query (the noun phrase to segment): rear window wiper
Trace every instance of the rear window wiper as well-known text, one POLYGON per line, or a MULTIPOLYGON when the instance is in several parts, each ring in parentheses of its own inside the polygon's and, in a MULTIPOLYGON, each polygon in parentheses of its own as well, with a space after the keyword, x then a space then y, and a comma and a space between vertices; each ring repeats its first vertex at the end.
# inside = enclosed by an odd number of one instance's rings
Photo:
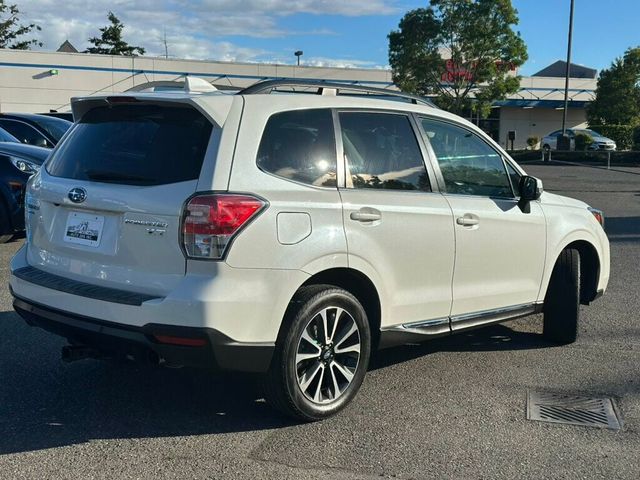
POLYGON ((86 170, 84 173, 88 179, 101 182, 127 182, 125 181, 147 184, 155 184, 157 179, 118 172, 97 170, 86 170))

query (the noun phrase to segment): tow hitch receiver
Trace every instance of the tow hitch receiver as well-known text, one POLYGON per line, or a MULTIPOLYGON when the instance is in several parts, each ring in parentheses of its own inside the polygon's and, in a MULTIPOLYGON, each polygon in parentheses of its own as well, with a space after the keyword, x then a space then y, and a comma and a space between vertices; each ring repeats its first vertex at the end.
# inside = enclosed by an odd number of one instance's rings
POLYGON ((62 347, 61 353, 61 357, 63 361, 69 363, 80 360, 87 359, 97 359, 105 357, 101 352, 93 348, 81 345, 68 345, 62 347))

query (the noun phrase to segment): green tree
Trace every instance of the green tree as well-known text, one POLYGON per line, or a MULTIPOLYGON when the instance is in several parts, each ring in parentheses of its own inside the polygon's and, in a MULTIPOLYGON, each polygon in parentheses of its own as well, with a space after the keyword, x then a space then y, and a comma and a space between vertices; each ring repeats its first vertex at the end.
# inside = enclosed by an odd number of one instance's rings
POLYGON ((602 70, 598 79, 595 98, 588 108, 588 120, 591 125, 633 125, 640 124, 640 47, 628 49, 622 58, 617 58, 608 69, 602 70))
POLYGON ((402 90, 421 95, 437 95, 437 104, 450 111, 461 113, 471 107, 486 116, 493 101, 503 99, 520 88, 520 78, 509 73, 511 69, 521 66, 527 59, 526 46, 519 34, 512 29, 518 22, 517 12, 513 7, 510 0, 431 0, 429 8, 420 8, 407 12, 400 22, 399 29, 389 33, 389 59, 394 81, 402 90))
POLYGON ((122 33, 124 26, 111 10, 108 14, 108 20, 112 23, 109 25, 100 29, 101 36, 88 39, 94 46, 87 49, 85 53, 112 55, 132 56, 136 54, 144 55, 145 49, 141 47, 131 46, 122 39, 122 33))
POLYGON ((20 13, 17 5, 12 5, 6 4, 4 0, 0 0, 0 48, 5 48, 21 50, 28 50, 33 46, 43 46, 41 42, 35 39, 23 39, 24 36, 36 31, 40 31, 42 28, 34 23, 24 24, 20 23, 20 13))

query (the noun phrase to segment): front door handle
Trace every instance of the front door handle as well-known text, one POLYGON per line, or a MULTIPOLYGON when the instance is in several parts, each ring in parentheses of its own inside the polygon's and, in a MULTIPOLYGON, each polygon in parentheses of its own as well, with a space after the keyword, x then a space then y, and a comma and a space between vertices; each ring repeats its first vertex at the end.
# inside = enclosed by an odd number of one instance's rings
POLYGON ((367 223, 368 222, 373 222, 381 219, 382 217, 381 213, 377 210, 370 208, 363 208, 358 211, 350 212, 350 219, 356 221, 367 223))
POLYGON ((475 218, 464 216, 466 217, 458 217, 455 222, 459 225, 464 226, 474 226, 479 224, 479 220, 475 218))

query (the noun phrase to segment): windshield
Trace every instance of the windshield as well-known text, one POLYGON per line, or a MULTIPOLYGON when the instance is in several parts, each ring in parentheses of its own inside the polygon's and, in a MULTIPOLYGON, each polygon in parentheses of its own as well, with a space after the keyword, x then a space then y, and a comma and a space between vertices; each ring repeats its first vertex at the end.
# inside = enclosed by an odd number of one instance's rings
POLYGON ((79 180, 135 185, 158 185, 198 179, 213 125, 198 111, 191 107, 142 104, 138 105, 127 104, 94 108, 84 115, 67 138, 60 144, 45 168, 51 175, 79 180))
POLYGON ((0 129, 0 142, 15 142, 20 143, 18 139, 5 130, 1 128, 0 129))
POLYGON ((72 125, 72 123, 66 120, 54 117, 41 116, 36 120, 39 126, 45 130, 55 141, 57 143, 66 132, 72 125))

